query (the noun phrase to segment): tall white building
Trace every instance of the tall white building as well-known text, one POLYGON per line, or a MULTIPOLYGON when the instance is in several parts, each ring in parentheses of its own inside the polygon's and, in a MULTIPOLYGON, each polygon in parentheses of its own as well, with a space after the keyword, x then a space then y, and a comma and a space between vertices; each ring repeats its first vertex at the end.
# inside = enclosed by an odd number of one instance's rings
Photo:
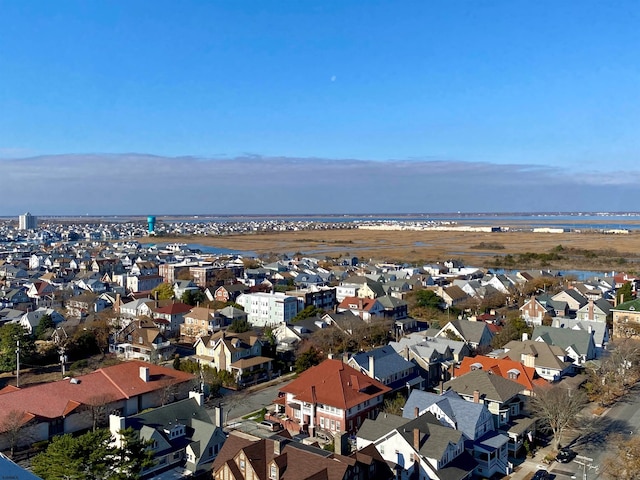
POLYGON ((237 298, 236 302, 242 306, 247 314, 249 323, 254 326, 271 326, 283 323, 288 323, 297 313, 298 301, 296 297, 288 296, 282 293, 260 293, 242 294, 237 298))
POLYGON ((32 215, 28 212, 19 216, 19 230, 35 230, 37 227, 37 217, 32 215))

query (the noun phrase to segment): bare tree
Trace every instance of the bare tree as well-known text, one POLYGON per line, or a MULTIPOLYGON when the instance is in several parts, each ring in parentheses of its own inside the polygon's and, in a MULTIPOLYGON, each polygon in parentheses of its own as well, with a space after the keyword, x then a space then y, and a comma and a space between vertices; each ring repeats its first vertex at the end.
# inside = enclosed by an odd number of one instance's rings
POLYGON ((0 427, 0 431, 5 431, 9 439, 10 451, 11 458, 14 456, 15 449, 23 436, 23 429, 30 420, 30 416, 24 411, 16 409, 10 411, 0 427))
POLYGON ((106 393, 108 394, 99 394, 91 397, 86 405, 91 414, 92 422, 92 430, 95 431, 100 427, 106 426, 107 416, 107 412, 109 405, 117 399, 113 395, 106 393))
POLYGON ((533 415, 539 419, 546 428, 552 432, 553 438, 553 446, 556 450, 560 447, 564 431, 574 423, 584 407, 587 405, 587 399, 585 393, 581 390, 571 390, 557 384, 535 389, 534 395, 531 399, 530 404, 533 415))
POLYGON ((636 480, 640 479, 640 436, 634 436, 628 437, 624 436, 618 436, 612 439, 611 443, 616 446, 613 454, 605 458, 602 464, 604 473, 606 477, 612 480, 636 480))

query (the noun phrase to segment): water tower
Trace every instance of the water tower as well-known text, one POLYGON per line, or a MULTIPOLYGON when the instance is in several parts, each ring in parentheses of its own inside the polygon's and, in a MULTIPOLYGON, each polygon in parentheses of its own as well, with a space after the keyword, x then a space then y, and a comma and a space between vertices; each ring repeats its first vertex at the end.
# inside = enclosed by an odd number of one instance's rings
POLYGON ((155 234, 155 229, 156 217, 154 216, 148 216, 147 223, 148 221, 148 234, 151 235, 155 234))

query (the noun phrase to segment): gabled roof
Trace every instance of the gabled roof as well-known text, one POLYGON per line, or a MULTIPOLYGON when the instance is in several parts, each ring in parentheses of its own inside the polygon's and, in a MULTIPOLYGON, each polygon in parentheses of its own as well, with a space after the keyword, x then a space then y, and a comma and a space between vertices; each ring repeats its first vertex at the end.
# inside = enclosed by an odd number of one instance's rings
POLYGON ((444 384, 444 389, 451 389, 464 396, 473 397, 475 391, 480 392, 480 398, 500 403, 505 403, 523 391, 525 387, 516 382, 482 370, 475 370, 449 381, 444 384))
POLYGON ((481 355, 473 357, 465 357, 455 372, 455 376, 461 376, 479 368, 483 370, 517 382, 528 390, 533 391, 534 387, 539 385, 549 383, 544 379, 540 378, 536 373, 535 368, 524 366, 521 362, 507 358, 498 359, 481 355), (515 378, 510 378, 509 373, 516 373, 515 378))
POLYGON ((543 367, 552 369, 562 371, 569 367, 570 363, 562 361, 560 357, 565 358, 566 352, 560 347, 550 345, 544 342, 537 342, 532 340, 522 341, 515 340, 507 343, 503 348, 504 352, 498 358, 509 358, 513 360, 521 359, 523 355, 529 355, 535 357, 535 368, 543 367))
POLYGON ((354 297, 345 297, 342 302, 338 306, 338 308, 345 309, 355 309, 359 311, 369 311, 378 303, 377 299, 364 298, 354 297), (353 304, 356 307, 352 307, 353 304))
POLYGON ((448 416, 456 425, 456 429, 462 432, 470 439, 474 439, 475 435, 476 427, 481 418, 483 411, 488 408, 482 403, 473 403, 463 399, 454 391, 450 390, 441 395, 414 389, 411 393, 403 409, 403 417, 408 419, 415 418, 415 409, 418 409, 419 415, 423 414, 434 404, 448 416))
POLYGON ((192 310, 193 307, 184 303, 180 302, 175 302, 157 309, 155 312, 161 314, 173 315, 182 314, 186 313, 192 310))
POLYGON ((586 355, 589 351, 589 347, 593 342, 592 336, 588 331, 567 329, 548 326, 536 326, 532 335, 532 340, 541 340, 548 344, 558 346, 565 350, 571 348, 577 353, 581 355, 586 355))
POLYGON ((634 299, 636 300, 627 301, 618 305, 617 306, 612 308, 612 311, 621 311, 636 312, 640 312, 640 299, 634 299))
POLYGON ((481 340, 485 332, 489 332, 490 337, 493 335, 484 322, 464 320, 456 320, 451 321, 441 329, 438 335, 440 335, 448 329, 447 325, 449 325, 458 331, 466 341, 474 343, 479 343, 481 340))
POLYGON ((385 378, 404 371, 415 368, 413 363, 402 358, 392 347, 387 345, 369 351, 356 354, 349 360, 356 363, 362 369, 369 372, 369 358, 373 358, 374 366, 374 371, 375 377, 381 378, 385 378))
POLYGON ((359 371, 345 364, 339 360, 327 359, 322 363, 307 370, 289 384, 281 388, 281 392, 290 393, 294 395, 296 399, 311 403, 320 403, 342 409, 347 409, 386 393, 392 390, 380 382, 367 376, 359 371))

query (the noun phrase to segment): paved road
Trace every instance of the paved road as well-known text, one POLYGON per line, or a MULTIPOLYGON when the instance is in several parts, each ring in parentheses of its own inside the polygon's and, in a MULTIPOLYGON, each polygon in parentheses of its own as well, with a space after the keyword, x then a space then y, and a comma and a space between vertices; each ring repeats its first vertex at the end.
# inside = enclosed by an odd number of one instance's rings
POLYGON ((267 387, 230 393, 222 397, 221 401, 214 402, 222 405, 225 423, 238 422, 242 417, 259 410, 265 407, 269 408, 275 398, 277 398, 279 389, 291 380, 287 380, 267 387))

